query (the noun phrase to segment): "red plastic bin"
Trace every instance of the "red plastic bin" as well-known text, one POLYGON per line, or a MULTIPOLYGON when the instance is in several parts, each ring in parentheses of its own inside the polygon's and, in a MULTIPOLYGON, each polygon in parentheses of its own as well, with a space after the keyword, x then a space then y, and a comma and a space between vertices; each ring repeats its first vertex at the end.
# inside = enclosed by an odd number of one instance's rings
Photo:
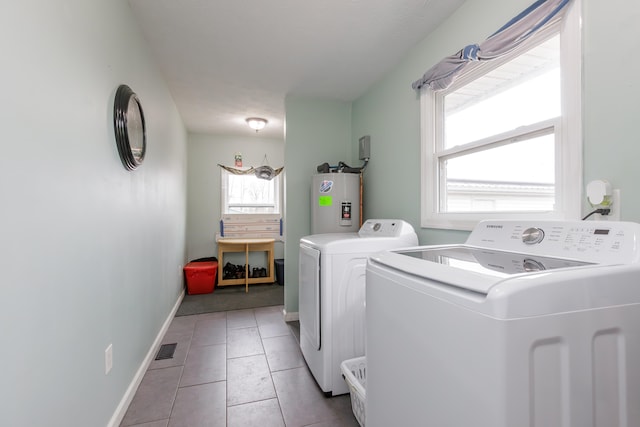
POLYGON ((218 261, 211 261, 209 262, 189 262, 183 269, 185 275, 187 286, 187 294, 200 294, 211 293, 214 291, 217 275, 218 261))

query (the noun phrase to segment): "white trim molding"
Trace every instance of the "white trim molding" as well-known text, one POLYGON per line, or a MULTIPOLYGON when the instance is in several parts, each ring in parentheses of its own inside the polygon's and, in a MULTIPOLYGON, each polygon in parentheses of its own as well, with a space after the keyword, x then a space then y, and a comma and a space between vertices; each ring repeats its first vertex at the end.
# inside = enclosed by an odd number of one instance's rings
POLYGON ((125 415, 127 410, 133 399, 149 366, 154 359, 164 337, 185 295, 184 289, 179 296, 175 304, 157 335, 146 356, 137 371, 108 424, 107 427, 118 427, 122 421, 125 415))

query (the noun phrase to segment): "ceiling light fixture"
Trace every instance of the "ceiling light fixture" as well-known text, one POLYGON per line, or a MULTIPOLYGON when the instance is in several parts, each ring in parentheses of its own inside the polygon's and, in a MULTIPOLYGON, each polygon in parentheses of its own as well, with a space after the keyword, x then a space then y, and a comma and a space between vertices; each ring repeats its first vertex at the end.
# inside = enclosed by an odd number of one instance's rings
POLYGON ((253 129, 257 132, 262 129, 266 126, 268 122, 266 119, 254 117, 252 117, 246 119, 247 124, 253 129))

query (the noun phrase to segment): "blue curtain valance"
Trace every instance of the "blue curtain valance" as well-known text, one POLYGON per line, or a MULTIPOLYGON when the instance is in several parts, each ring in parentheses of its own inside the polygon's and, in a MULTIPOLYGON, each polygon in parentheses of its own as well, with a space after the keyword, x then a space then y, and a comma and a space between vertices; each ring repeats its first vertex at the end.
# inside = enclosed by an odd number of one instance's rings
POLYGON ((418 90, 427 85, 433 92, 445 89, 451 85, 457 75, 464 69, 466 65, 474 61, 483 61, 495 59, 510 52, 555 18, 564 13, 565 7, 571 0, 538 0, 506 24, 487 39, 479 44, 473 44, 466 46, 455 54, 447 57, 431 68, 419 79, 412 83, 412 88, 418 90))

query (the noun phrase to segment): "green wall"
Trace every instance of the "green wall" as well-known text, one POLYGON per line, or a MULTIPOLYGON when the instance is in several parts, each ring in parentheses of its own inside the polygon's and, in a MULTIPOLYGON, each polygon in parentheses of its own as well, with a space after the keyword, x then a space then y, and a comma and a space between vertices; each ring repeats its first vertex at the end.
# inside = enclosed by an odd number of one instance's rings
POLYGON ((399 217, 410 222, 416 230, 421 244, 455 243, 465 241, 468 232, 420 228, 420 94, 411 88, 411 83, 422 75, 425 71, 444 57, 456 52, 464 45, 482 40, 531 3, 530 0, 504 1, 474 1, 468 0, 430 35, 409 52, 405 59, 363 96, 353 103, 353 136, 370 133, 372 141, 372 159, 365 178, 365 209, 368 216, 381 217, 399 217))
POLYGON ((0 312, 0 377, 0 425, 16 427, 47 426, 78 427, 116 425, 123 400, 183 291, 182 271, 185 255, 186 192, 186 131, 174 103, 142 37, 126 0, 32 0, 3 3, 0 14, 1 79, 3 83, 0 123, 2 131, 0 163, 0 285, 3 303, 0 312), (143 164, 133 172, 125 170, 118 156, 113 129, 113 100, 118 85, 127 83, 141 99, 147 126, 148 150, 143 164), (113 369, 105 376, 105 348, 113 344, 113 369))
POLYGON ((312 175, 316 173, 316 167, 325 162, 335 166, 338 161, 352 162, 350 141, 351 133, 351 104, 342 102, 289 97, 285 100, 286 118, 285 145, 285 238, 285 311, 290 312, 298 312, 298 254, 300 238, 310 234, 310 196, 312 175))
POLYGON ((640 200, 636 186, 640 180, 640 170, 636 163, 640 158, 640 144, 638 136, 638 126, 640 90, 640 58, 635 54, 640 48, 640 2, 629 0, 610 0, 605 2, 596 0, 586 0, 583 7, 584 45, 583 97, 584 109, 584 183, 596 179, 606 179, 612 183, 613 187, 621 189, 621 220, 640 222, 640 200))

